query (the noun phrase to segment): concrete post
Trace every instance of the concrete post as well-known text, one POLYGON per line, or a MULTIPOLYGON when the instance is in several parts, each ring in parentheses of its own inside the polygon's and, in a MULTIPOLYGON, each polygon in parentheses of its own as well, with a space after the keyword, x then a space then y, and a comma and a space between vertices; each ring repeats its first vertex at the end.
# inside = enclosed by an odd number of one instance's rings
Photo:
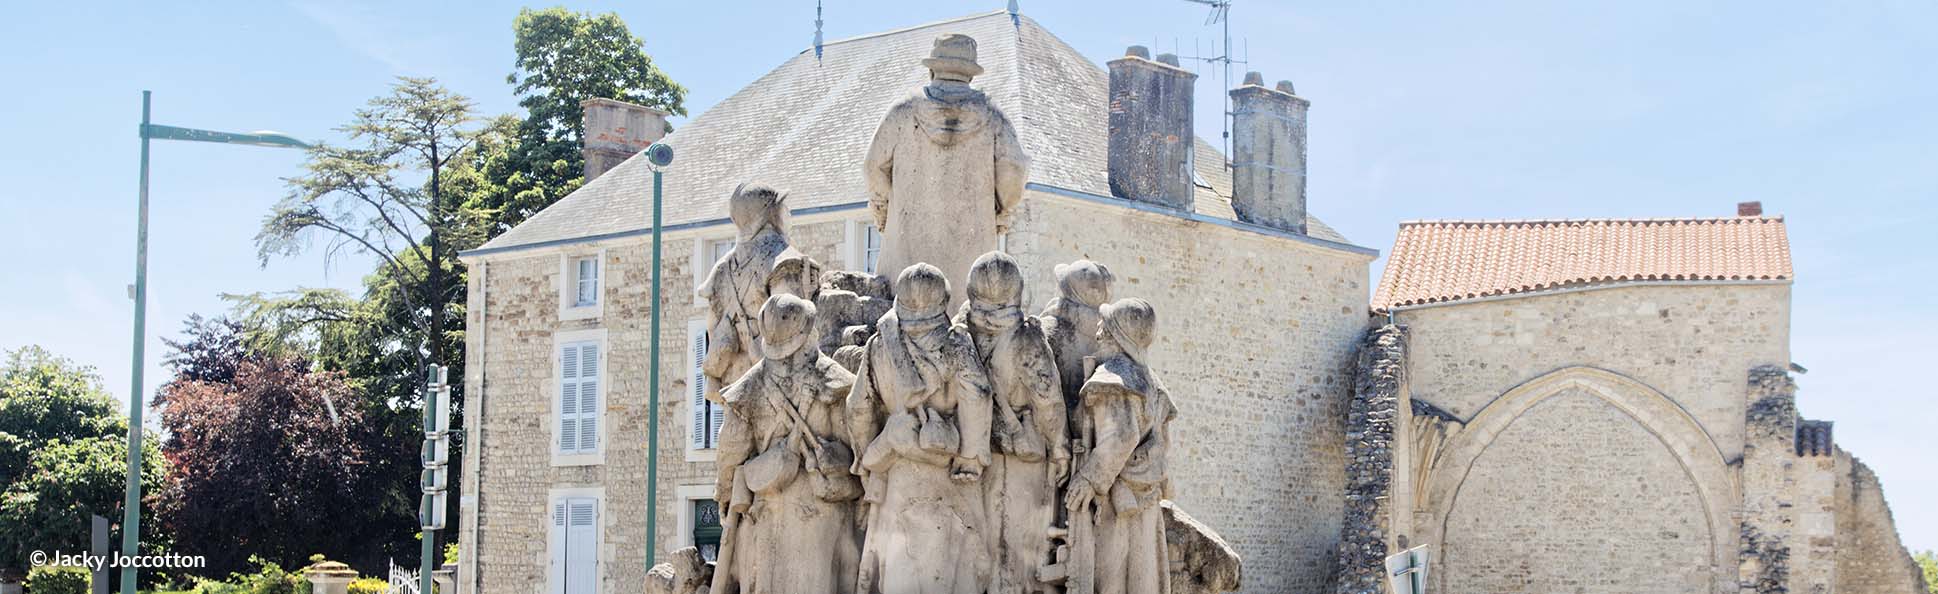
POLYGON ((1131 46, 1124 57, 1109 62, 1108 179, 1112 193, 1118 197, 1191 211, 1195 186, 1192 177, 1194 137, 1192 100, 1196 74, 1179 67, 1177 57, 1166 53, 1153 62, 1144 46, 1131 46))
POLYGON ((1306 233, 1306 209, 1307 112, 1311 102, 1295 95, 1290 81, 1280 81, 1276 88, 1266 88, 1258 72, 1247 73, 1245 84, 1228 92, 1233 101, 1233 208, 1241 221, 1302 234, 1306 233))
POLYGON ((323 561, 312 566, 304 571, 304 576, 312 585, 314 594, 347 594, 347 588, 349 583, 358 577, 358 573, 342 563, 333 561, 323 561))

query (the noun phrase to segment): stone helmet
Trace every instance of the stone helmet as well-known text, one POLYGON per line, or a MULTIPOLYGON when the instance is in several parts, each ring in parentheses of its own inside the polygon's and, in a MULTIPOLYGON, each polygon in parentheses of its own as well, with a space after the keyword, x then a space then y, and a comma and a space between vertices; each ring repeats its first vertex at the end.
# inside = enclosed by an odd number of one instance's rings
POLYGON ((971 300, 1000 305, 1019 304, 1024 286, 1022 274, 1016 261, 1008 254, 998 251, 992 251, 982 255, 971 264, 966 292, 971 300))
POLYGON ((976 42, 972 37, 957 33, 947 33, 935 39, 930 58, 923 59, 923 64, 933 73, 938 75, 946 73, 960 75, 964 81, 981 74, 984 70, 977 62, 977 49, 976 42))
POLYGON ((949 284, 942 272, 934 266, 926 263, 917 263, 906 268, 897 277, 894 289, 895 298, 894 309, 901 321, 909 322, 945 316, 949 298, 949 284))
POLYGON ((1104 265, 1088 260, 1079 260, 1068 264, 1059 264, 1054 267, 1054 274, 1058 281, 1060 292, 1063 298, 1076 301, 1093 308, 1098 307, 1108 302, 1111 297, 1111 286, 1115 279, 1114 274, 1104 265))
POLYGON ((1134 359, 1144 362, 1144 354, 1154 341, 1157 319, 1152 305, 1143 299, 1134 297, 1119 300, 1100 307, 1103 319, 1099 333, 1109 336, 1123 351, 1134 359))
POLYGON ((812 341, 816 309, 812 302, 791 294, 781 294, 770 297, 759 310, 762 356, 771 359, 784 359, 797 353, 812 341))
POLYGON ((787 210, 785 204, 786 195, 769 186, 751 183, 742 183, 733 190, 729 204, 729 215, 732 222, 742 233, 743 239, 750 237, 767 226, 784 233, 787 210))

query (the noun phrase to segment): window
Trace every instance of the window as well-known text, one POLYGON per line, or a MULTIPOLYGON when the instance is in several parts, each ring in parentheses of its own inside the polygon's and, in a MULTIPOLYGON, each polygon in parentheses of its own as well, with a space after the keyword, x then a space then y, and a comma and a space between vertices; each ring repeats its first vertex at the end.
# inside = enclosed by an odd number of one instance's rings
POLYGON ((709 267, 714 263, 725 257, 731 253, 736 244, 736 240, 731 238, 707 241, 707 254, 709 267))
POLYGON ((557 285, 559 308, 558 316, 561 321, 593 319, 601 316, 603 302, 602 291, 610 276, 604 269, 605 249, 593 253, 567 254, 559 256, 559 275, 557 285))
POLYGON ((860 246, 861 250, 862 271, 872 274, 877 274, 877 267, 882 247, 882 237, 879 231, 871 224, 864 224, 860 246))
POLYGON ((717 262, 731 253, 737 242, 732 236, 726 238, 696 239, 693 245, 692 260, 694 275, 693 285, 696 289, 693 304, 697 306, 704 305, 708 296, 700 294, 697 290, 712 272, 717 262))
POLYGON ((598 497, 554 497, 551 509, 551 549, 549 570, 552 594, 596 594, 598 590, 599 502, 598 497))
POLYGON ((707 562, 716 562, 721 538, 723 531, 718 503, 712 499, 697 499, 688 501, 692 508, 691 513, 693 518, 692 543, 707 562))
POLYGON ((600 354, 602 341, 594 340, 563 343, 559 351, 559 388, 557 406, 557 453, 563 455, 596 454, 600 451, 601 397, 600 354))
POLYGON ((585 307, 597 304, 599 295, 599 261, 597 257, 587 257, 576 260, 576 294, 574 307, 585 307))
MULTIPOLYGON (((688 325, 689 353, 689 399, 692 415, 688 430, 689 434, 689 453, 714 450, 717 446, 718 435, 724 419, 724 412, 720 405, 707 399, 707 380, 703 368, 708 349, 708 339, 705 319, 692 319, 688 325)), ((702 458, 689 458, 695 461, 702 458)))

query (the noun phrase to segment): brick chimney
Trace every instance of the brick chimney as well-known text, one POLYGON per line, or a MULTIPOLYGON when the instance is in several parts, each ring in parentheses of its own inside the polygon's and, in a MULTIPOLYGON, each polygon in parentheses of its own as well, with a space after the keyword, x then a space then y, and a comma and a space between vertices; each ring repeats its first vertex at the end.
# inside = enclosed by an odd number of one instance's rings
POLYGON ((1192 180, 1193 148, 1193 89, 1197 75, 1180 67, 1176 55, 1162 54, 1154 62, 1145 46, 1131 46, 1124 57, 1109 62, 1108 179, 1112 193, 1118 197, 1185 210, 1192 210, 1195 185, 1192 180))
POLYGON ((584 132, 584 179, 589 182, 641 151, 665 135, 667 112, 657 109, 604 98, 582 100, 584 132))
POLYGON ((1274 89, 1265 87, 1260 73, 1252 72, 1247 74, 1243 85, 1228 92, 1233 102, 1233 208, 1241 221, 1302 234, 1306 233, 1307 116, 1309 101, 1295 95, 1290 81, 1280 81, 1274 89))
POLYGON ((1761 217, 1763 210, 1760 201, 1751 201, 1747 202, 1739 202, 1737 205, 1737 217, 1761 217))

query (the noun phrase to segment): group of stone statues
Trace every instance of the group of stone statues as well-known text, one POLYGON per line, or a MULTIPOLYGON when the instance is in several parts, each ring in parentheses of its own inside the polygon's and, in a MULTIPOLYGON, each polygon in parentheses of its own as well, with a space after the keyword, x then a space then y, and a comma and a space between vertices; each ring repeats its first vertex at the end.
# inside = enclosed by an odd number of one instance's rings
MULTIPOLYGON (((925 63, 932 82, 889 111, 863 164, 877 226, 884 234, 882 264, 893 280, 853 271, 827 271, 787 242, 786 195, 769 187, 743 184, 731 194, 729 212, 740 236, 699 287, 708 309, 707 397, 725 405, 718 442, 716 495, 724 529, 710 584, 712 594, 1015 594, 1019 593, 1146 594, 1167 593, 1181 566, 1212 567, 1201 555, 1166 552, 1166 529, 1205 532, 1165 504, 1167 425, 1177 411, 1148 364, 1157 321, 1150 303, 1135 298, 1110 301, 1113 276, 1105 266, 1083 260, 1055 267, 1060 292, 1038 316, 1025 313, 1023 271, 1009 254, 990 250, 1019 207, 1028 161, 1007 118, 967 83, 978 72, 974 39, 944 34, 925 63)), ((1223 549, 1230 581, 1235 587, 1236 557, 1223 549)), ((673 584, 671 567, 659 581, 673 584)))
POLYGON ((1060 294, 1040 316, 1024 312, 1022 270, 1008 254, 989 251, 973 261, 962 281, 966 300, 952 308, 952 281, 934 266, 918 262, 899 272, 886 299, 862 273, 835 271, 806 280, 820 266, 787 245, 781 194, 763 186, 742 186, 730 200, 742 240, 716 264, 701 289, 710 301, 706 374, 726 385, 714 395, 726 405, 719 437, 717 492, 725 527, 711 587, 714 593, 910 593, 1161 592, 1168 566, 1158 502, 1165 492, 1166 423, 1176 414, 1168 395, 1147 364, 1157 321, 1150 305, 1139 298, 1109 301, 1112 276, 1104 266, 1084 260, 1056 267, 1060 294), (821 304, 849 319, 825 324, 821 304))

